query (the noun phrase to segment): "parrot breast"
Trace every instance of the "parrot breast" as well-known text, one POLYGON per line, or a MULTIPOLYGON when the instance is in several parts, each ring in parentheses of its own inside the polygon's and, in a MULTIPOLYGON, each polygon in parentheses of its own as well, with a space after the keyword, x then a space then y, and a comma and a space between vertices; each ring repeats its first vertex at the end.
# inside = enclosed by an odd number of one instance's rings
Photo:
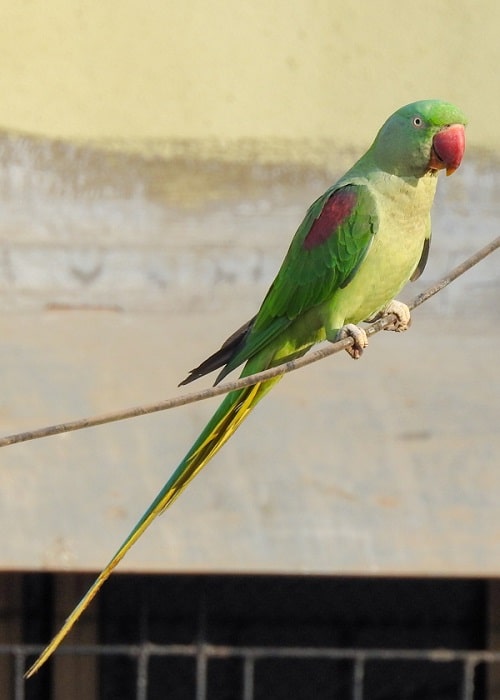
POLYGON ((435 174, 429 174, 419 179, 416 186, 394 176, 388 178, 381 174, 379 182, 373 183, 373 193, 378 205, 379 226, 367 255, 353 279, 347 286, 336 293, 332 304, 340 326, 346 323, 358 323, 377 312, 396 296, 410 278, 420 258, 425 240, 429 236, 430 226, 430 211, 435 192, 437 180, 435 174))

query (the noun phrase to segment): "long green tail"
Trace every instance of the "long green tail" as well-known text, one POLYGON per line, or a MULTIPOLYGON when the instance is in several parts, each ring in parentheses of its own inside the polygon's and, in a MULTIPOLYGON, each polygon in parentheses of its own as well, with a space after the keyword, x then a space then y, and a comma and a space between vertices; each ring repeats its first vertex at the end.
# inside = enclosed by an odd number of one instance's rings
POLYGON ((177 468, 118 550, 87 592, 67 618, 60 629, 26 673, 27 678, 33 675, 53 653, 68 634, 120 561, 158 515, 168 508, 195 476, 210 460, 235 431, 258 402, 281 377, 232 392, 226 397, 184 459, 177 468))

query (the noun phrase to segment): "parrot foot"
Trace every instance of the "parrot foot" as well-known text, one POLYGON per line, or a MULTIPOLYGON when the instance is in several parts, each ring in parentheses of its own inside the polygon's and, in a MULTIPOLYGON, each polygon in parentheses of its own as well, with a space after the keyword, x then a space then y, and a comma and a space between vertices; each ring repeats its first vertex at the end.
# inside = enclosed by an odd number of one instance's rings
POLYGON ((411 326, 411 316, 410 311, 407 305, 397 300, 392 300, 383 310, 382 315, 394 314, 397 318, 395 322, 386 327, 384 330, 400 332, 406 331, 411 326))
POLYGON ((346 348, 346 352, 354 359, 359 359, 363 353, 368 344, 368 341, 366 333, 364 329, 354 324, 347 324, 339 330, 336 340, 340 340, 349 337, 353 338, 353 344, 346 348))

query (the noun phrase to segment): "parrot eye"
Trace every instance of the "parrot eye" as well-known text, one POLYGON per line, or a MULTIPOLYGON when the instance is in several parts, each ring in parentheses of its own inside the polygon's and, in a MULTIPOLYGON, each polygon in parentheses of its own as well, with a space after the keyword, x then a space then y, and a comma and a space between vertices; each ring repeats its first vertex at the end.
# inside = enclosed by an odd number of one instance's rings
POLYGON ((424 125, 424 123, 423 119, 419 116, 414 116, 412 120, 413 127, 420 128, 424 125))

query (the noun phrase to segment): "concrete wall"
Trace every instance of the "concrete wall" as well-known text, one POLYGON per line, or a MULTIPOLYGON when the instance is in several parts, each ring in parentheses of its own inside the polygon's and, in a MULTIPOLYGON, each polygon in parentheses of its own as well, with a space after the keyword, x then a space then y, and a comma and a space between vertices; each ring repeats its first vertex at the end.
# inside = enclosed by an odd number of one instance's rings
MULTIPOLYGON (((456 101, 470 115, 468 158, 453 178, 441 179, 435 211, 431 260, 423 280, 404 293, 407 298, 498 234, 500 181, 497 165, 497 4, 448 2, 353 4, 326 2, 173 4, 162 2, 67 3, 53 0, 44 4, 13 4, 0 10, 0 236, 1 418, 3 434, 160 399, 175 393, 178 380, 256 311, 306 207, 371 140, 383 119, 400 104, 428 95, 456 101)), ((338 357, 285 379, 218 457, 122 563, 122 570, 291 572, 498 575, 500 523, 498 461, 498 260, 493 256, 416 313, 409 334, 377 336, 362 363, 338 357)), ((0 450, 0 566, 4 569, 96 570, 104 564, 170 473, 213 410, 213 403, 0 450)))
POLYGON ((228 0, 175 2, 152 0, 146 5, 138 0, 77 3, 64 0, 49 0, 45 3, 5 3, 0 12, 0 126, 53 137, 93 139, 236 139, 245 138, 334 139, 338 145, 364 146, 373 134, 373 127, 401 104, 429 96, 456 101, 470 117, 470 142, 485 147, 500 147, 500 136, 494 116, 498 111, 497 68, 500 62, 498 35, 500 7, 492 0, 474 4, 462 0, 362 3, 315 0, 232 2, 228 0))

